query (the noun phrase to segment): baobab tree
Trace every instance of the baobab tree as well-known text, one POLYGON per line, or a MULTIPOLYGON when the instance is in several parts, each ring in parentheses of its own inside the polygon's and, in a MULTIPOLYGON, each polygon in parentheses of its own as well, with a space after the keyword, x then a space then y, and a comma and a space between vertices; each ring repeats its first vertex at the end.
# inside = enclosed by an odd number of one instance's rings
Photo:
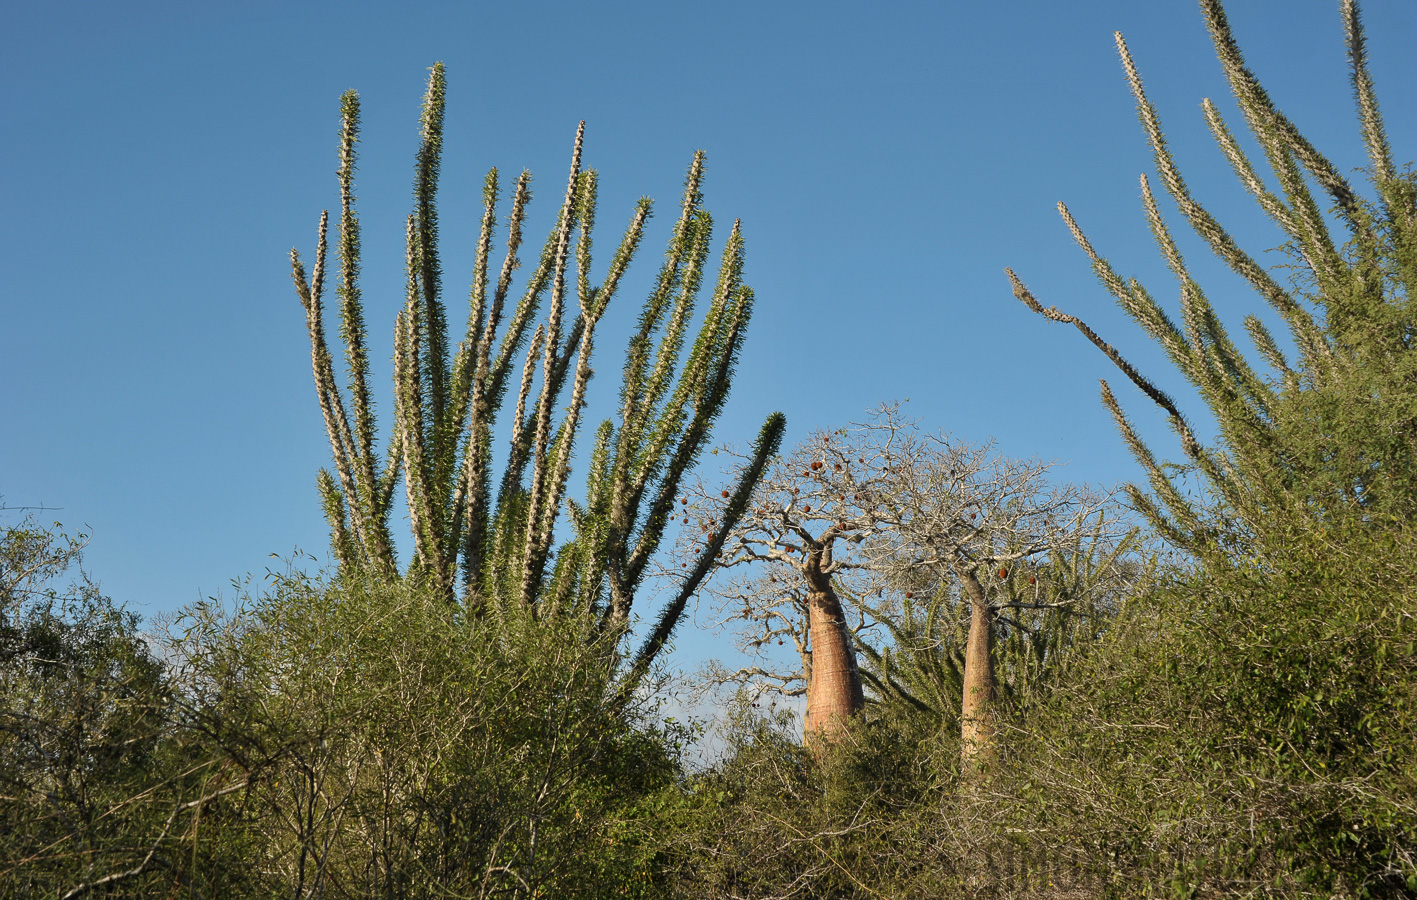
MULTIPOLYGON (((863 708, 865 697, 855 648, 863 633, 914 595, 904 584, 931 585, 932 593, 953 596, 970 613, 961 700, 962 757, 972 766, 986 758, 994 740, 995 679, 991 649, 996 628, 1010 610, 1047 608, 1071 601, 1009 590, 1012 571, 1038 565, 1050 554, 1075 544, 1078 532, 1097 527, 1096 516, 1110 503, 1106 495, 1049 482, 1050 464, 1005 458, 990 445, 974 445, 922 432, 893 406, 881 406, 864 423, 817 433, 773 463, 725 545, 718 576, 706 587, 729 616, 752 622, 755 648, 793 640, 803 663, 799 678, 755 665, 723 676, 766 681, 783 693, 806 692, 805 740, 837 731, 863 708)), ((700 488, 693 499, 683 498, 683 523, 711 531, 715 500, 700 488)), ((681 553, 695 549, 681 540, 681 553)))
MULTIPOLYGON (((867 462, 868 447, 849 431, 817 432, 807 441, 773 461, 744 514, 728 537, 711 592, 734 609, 741 603, 741 619, 758 622, 758 643, 792 640, 801 660, 801 675, 756 671, 729 676, 762 678, 779 693, 806 696, 805 741, 834 733, 863 708, 864 695, 847 608, 841 594, 852 590, 853 577, 868 574, 860 545, 879 527, 872 498, 886 489, 886 468, 875 455, 867 462), (747 577, 734 577, 741 567, 747 577)), ((719 501, 701 488, 682 499, 683 523, 710 532, 719 501)), ((691 534, 680 539, 679 553, 692 553, 698 543, 691 534)))

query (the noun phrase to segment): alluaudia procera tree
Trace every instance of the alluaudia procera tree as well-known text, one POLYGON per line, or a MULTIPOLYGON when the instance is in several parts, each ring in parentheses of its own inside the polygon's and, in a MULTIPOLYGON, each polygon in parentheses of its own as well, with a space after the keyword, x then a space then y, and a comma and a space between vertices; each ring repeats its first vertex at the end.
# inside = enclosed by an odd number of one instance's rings
POLYGON ((1131 486, 1131 501, 1171 543, 1206 558, 1264 557, 1271 540, 1283 541, 1288 528, 1360 523, 1366 528, 1417 514, 1417 392, 1412 391, 1417 318, 1417 176, 1395 166, 1375 95, 1358 8, 1353 0, 1341 2, 1358 117, 1376 198, 1364 199, 1335 165, 1318 152, 1278 108, 1245 64, 1219 0, 1200 3, 1222 67, 1249 128, 1277 181, 1277 189, 1267 185, 1211 101, 1202 103, 1208 125, 1243 186, 1284 235, 1295 273, 1289 290, 1251 256, 1191 194, 1174 159, 1121 33, 1115 37, 1161 182, 1192 229, 1273 308, 1289 332, 1296 353, 1292 361, 1259 317, 1246 317, 1245 328, 1270 373, 1254 368, 1233 341, 1181 256, 1145 176, 1141 180, 1145 214, 1163 256, 1180 285, 1179 326, 1135 279, 1124 279, 1097 253, 1065 206, 1058 209, 1103 284, 1197 390, 1218 426, 1219 447, 1203 446, 1175 403, 1079 318, 1041 305, 1010 269, 1014 295, 1039 315, 1076 327, 1167 414, 1192 471, 1198 472, 1216 503, 1200 506, 1189 497, 1138 436, 1104 380, 1101 395, 1131 449, 1147 471, 1154 496, 1131 486), (1326 193, 1347 236, 1333 235, 1311 183, 1326 193))
MULTIPOLYGON (((590 278, 598 174, 581 166, 584 124, 578 129, 563 204, 537 263, 508 313, 531 193, 529 172, 522 172, 512 189, 504 259, 495 273, 491 261, 501 189, 496 168, 487 173, 464 339, 450 346, 439 255, 436 201, 443 137, 445 74, 440 63, 431 72, 422 112, 412 211, 407 219, 406 300, 395 326, 393 429, 385 454, 377 454, 360 277, 360 234, 353 189, 360 102, 352 90, 342 97, 340 144, 339 299, 348 378, 347 393, 338 386, 323 321, 328 214, 321 216, 316 260, 309 278, 297 253, 292 251, 294 283, 307 316, 316 389, 333 453, 335 472, 321 471, 319 485, 340 566, 345 571, 425 580, 475 614, 515 604, 541 615, 584 611, 605 632, 624 630, 651 558, 660 544, 679 485, 710 439, 712 425, 724 406, 753 305, 753 291, 742 283, 743 237, 736 221, 724 247, 719 276, 696 335, 691 326, 709 251, 713 220, 702 204, 703 153, 695 154, 667 253, 627 349, 618 423, 607 420, 598 428, 589 460, 584 506, 566 497, 570 465, 586 396, 595 331, 642 239, 652 201, 641 199, 599 285, 590 278), (406 572, 399 573, 389 523, 396 485, 402 476, 416 551, 406 572), (506 467, 493 477, 493 433, 520 356, 522 360, 506 467), (569 508, 572 536, 553 551, 558 515, 569 508), (576 316, 567 323, 568 294, 574 294, 576 316)), ((733 491, 722 527, 684 577, 633 661, 640 672, 665 643, 781 440, 784 418, 775 412, 768 418, 733 491)))

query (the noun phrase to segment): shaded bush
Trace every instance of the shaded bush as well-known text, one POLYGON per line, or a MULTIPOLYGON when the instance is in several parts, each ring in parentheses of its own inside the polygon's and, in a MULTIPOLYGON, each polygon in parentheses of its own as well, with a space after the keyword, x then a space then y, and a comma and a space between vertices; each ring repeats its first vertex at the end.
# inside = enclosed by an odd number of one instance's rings
POLYGON ((225 895, 246 881, 238 862, 242 848, 206 842, 202 818, 218 795, 241 778, 213 748, 192 741, 182 700, 167 670, 137 629, 138 618, 109 599, 84 575, 67 584, 61 579, 80 564, 84 537, 60 535, 28 520, 0 531, 0 897, 71 897, 98 890, 136 897, 175 883, 204 888, 200 895, 225 895))

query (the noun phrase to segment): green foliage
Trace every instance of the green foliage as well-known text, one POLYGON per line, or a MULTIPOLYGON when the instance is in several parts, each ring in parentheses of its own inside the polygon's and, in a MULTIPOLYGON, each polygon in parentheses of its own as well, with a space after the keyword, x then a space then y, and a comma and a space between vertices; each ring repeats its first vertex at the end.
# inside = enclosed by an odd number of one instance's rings
POLYGON ((1125 886, 1156 889, 1176 879, 1203 895, 1405 896, 1417 886, 1417 786, 1412 749, 1417 732, 1417 614, 1411 601, 1417 535, 1405 529, 1376 534, 1292 533, 1281 566, 1242 567, 1177 577, 1159 591, 1133 602, 1099 649, 1079 663, 1011 744, 1006 794, 1012 798, 1012 824, 1054 854, 1071 853, 1125 886))
POLYGON ((741 692, 730 714, 723 759, 689 781, 693 804, 676 824, 675 849, 666 866, 677 897, 757 897, 792 896, 831 898, 897 896, 891 889, 924 869, 940 875, 947 862, 942 854, 918 841, 924 823, 938 816, 941 796, 952 792, 959 751, 959 732, 921 731, 918 720, 901 722, 878 719, 860 723, 811 754, 797 744, 794 717, 781 710, 756 710, 741 692))
POLYGON ((503 611, 495 630, 470 616, 452 615, 437 588, 373 578, 325 583, 290 575, 227 615, 207 606, 190 611, 178 649, 212 727, 242 734, 248 759, 267 759, 248 791, 227 801, 225 841, 254 848, 247 864, 274 895, 401 898, 492 895, 576 897, 653 895, 661 837, 651 828, 657 809, 672 801, 685 730, 648 724, 651 710, 616 698, 605 653, 584 619, 537 619, 518 609, 503 611))
POLYGON ((60 535, 27 521, 0 529, 0 898, 71 897, 103 891, 111 895, 141 896, 184 881, 200 896, 220 896, 244 882, 232 848, 195 840, 208 834, 202 819, 220 793, 236 780, 216 756, 189 739, 181 693, 137 629, 137 618, 108 599, 85 576, 66 586, 60 579, 80 562, 84 538, 60 535))
POLYGON ((1194 386, 1219 429, 1219 446, 1202 447, 1176 405, 1079 319, 1040 305, 1011 272, 1015 295, 1049 319, 1075 325, 1168 414, 1188 460, 1183 468, 1163 466, 1137 436, 1104 381, 1103 398, 1149 477, 1152 493, 1132 488, 1132 500, 1162 535, 1191 554, 1197 566, 1131 606, 1100 652, 1091 655, 1041 708, 1006 768, 1013 828, 1047 847, 1075 852, 1119 886, 1177 895, 1410 896, 1417 891, 1417 808, 1412 804, 1417 693, 1413 595, 1417 451, 1412 385, 1417 324, 1411 302, 1417 274, 1417 173, 1395 167, 1375 98, 1357 5, 1341 3, 1373 197, 1362 197, 1274 105, 1244 62, 1218 0, 1202 0, 1217 56, 1279 188, 1265 185, 1212 104, 1204 104, 1210 128, 1243 185, 1286 236, 1292 288, 1284 289, 1188 193, 1121 35, 1117 42, 1162 182, 1192 229, 1275 309, 1298 353, 1289 360, 1263 322, 1251 316, 1245 326, 1269 373, 1251 365, 1233 343, 1183 261, 1144 179, 1145 212, 1163 256, 1182 286, 1179 327, 1135 280, 1124 280, 1095 252, 1065 208, 1063 215, 1103 283, 1194 386), (1311 187, 1323 190, 1345 235, 1335 236, 1311 187), (1206 502, 1187 496, 1183 478, 1198 475, 1206 502))

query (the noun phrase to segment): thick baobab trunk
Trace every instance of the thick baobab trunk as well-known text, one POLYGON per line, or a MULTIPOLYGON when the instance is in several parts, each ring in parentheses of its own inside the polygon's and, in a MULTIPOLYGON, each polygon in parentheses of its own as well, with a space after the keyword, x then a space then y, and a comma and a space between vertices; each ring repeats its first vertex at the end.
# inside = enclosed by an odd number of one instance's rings
POLYGON ((986 600, 985 592, 971 571, 962 575, 961 579, 972 606, 972 610, 963 677, 963 692, 961 712, 962 734, 961 757, 964 771, 977 771, 988 763, 993 753, 995 741, 994 705, 995 681, 992 660, 993 614, 986 600))
POLYGON ((809 620, 811 651, 811 673, 808 688, 808 702, 804 731, 804 743, 810 744, 816 738, 830 736, 840 731, 850 717, 858 713, 864 705, 864 695, 851 636, 840 601, 828 583, 809 591, 809 620))

